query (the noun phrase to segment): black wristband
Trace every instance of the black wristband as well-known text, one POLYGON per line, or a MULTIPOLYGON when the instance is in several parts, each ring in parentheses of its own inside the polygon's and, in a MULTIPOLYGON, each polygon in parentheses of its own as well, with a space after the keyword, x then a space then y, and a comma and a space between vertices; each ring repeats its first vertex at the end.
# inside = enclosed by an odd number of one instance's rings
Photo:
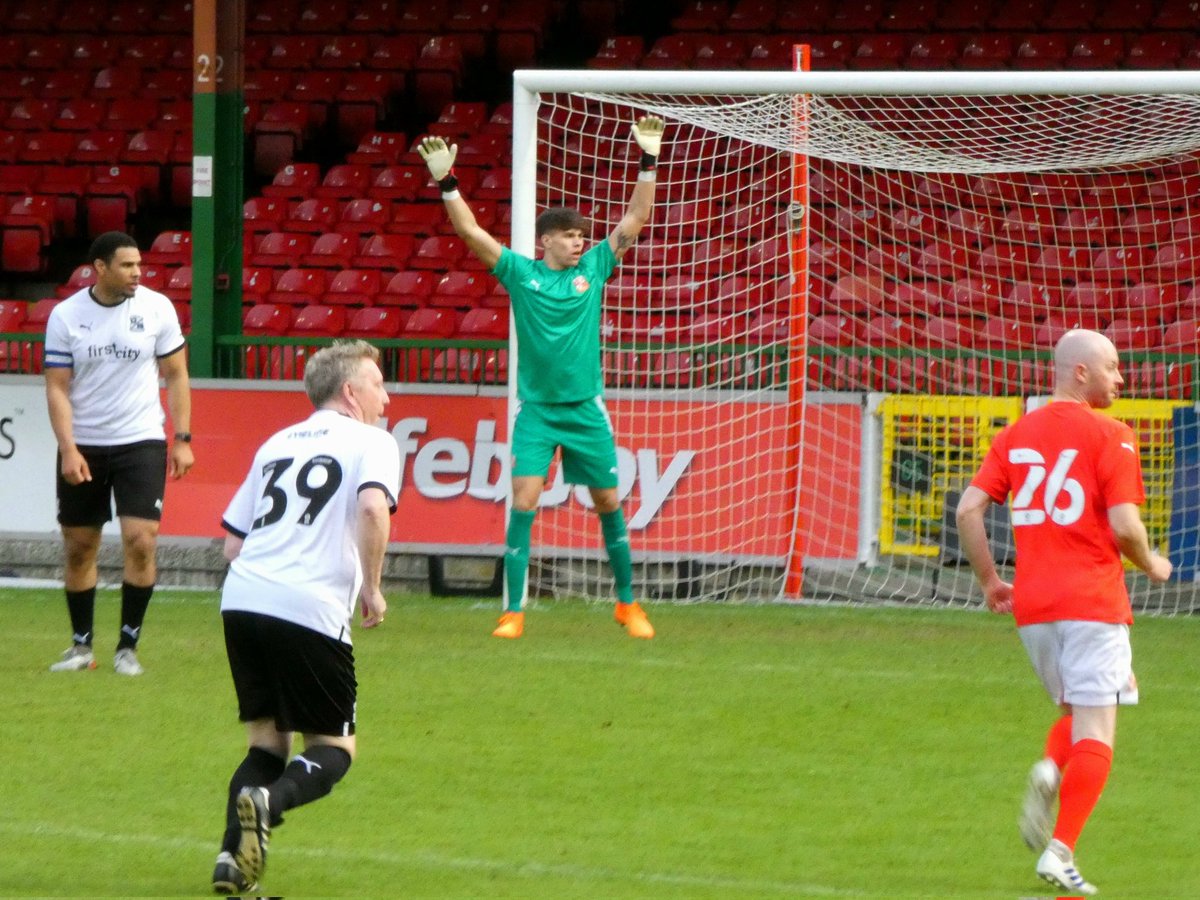
POLYGON ((443 194, 457 190, 459 181, 453 173, 449 173, 436 183, 443 194))
POLYGON ((175 442, 190 443, 192 439, 192 434, 189 432, 175 432, 174 436, 175 442))
POLYGON ((650 171, 656 168, 658 160, 657 156, 647 153, 643 151, 639 166, 640 171, 650 171))

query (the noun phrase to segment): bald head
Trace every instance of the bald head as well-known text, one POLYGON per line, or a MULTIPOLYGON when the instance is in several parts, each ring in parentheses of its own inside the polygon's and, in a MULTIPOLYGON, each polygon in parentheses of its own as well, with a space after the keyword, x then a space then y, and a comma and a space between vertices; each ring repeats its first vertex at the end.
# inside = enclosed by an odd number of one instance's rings
POLYGON ((1118 370, 1118 355, 1115 347, 1109 339, 1099 332, 1083 329, 1073 329, 1063 335, 1054 347, 1055 396, 1060 399, 1069 399, 1087 403, 1098 408, 1110 406, 1123 382, 1118 370))

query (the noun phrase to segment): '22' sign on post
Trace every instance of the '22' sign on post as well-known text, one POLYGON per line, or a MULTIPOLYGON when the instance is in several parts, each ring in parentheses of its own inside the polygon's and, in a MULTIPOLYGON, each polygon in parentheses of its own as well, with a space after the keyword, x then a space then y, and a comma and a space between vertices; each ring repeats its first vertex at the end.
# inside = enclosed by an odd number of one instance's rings
POLYGON ((1076 480, 1068 477, 1068 472, 1079 451, 1074 449, 1065 449, 1059 455, 1048 475, 1044 456, 1031 448, 1014 448, 1009 450, 1009 462, 1015 465, 1029 465, 1025 480, 1012 500, 1011 521, 1013 526, 1034 525, 1043 523, 1048 517, 1058 525, 1070 525, 1078 521, 1083 514, 1086 499, 1082 485, 1076 480), (1045 481, 1042 508, 1033 507, 1033 502, 1036 491, 1045 481), (1063 508, 1058 505, 1059 498, 1065 491, 1070 502, 1063 508))

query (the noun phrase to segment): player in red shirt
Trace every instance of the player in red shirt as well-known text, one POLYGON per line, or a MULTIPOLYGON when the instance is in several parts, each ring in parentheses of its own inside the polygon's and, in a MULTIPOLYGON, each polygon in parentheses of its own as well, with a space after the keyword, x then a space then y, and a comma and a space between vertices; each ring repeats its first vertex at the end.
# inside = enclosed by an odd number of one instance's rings
POLYGON ((1052 402, 1002 429, 956 509, 960 540, 992 612, 1014 614, 1021 640, 1042 683, 1064 712, 1048 732, 1044 758, 1033 765, 1020 823, 1022 836, 1032 849, 1043 851, 1037 865, 1038 875, 1055 886, 1075 893, 1097 893, 1074 866, 1074 846, 1102 791, 1110 770, 1118 705, 1138 702, 1128 634, 1132 613, 1124 578, 1122 554, 1157 583, 1169 579, 1172 563, 1151 549, 1137 506, 1145 499, 1136 439, 1130 427, 1095 410, 1109 408, 1123 383, 1116 349, 1106 337, 1094 331, 1071 330, 1060 339, 1054 350, 1055 384, 1052 402), (1004 503, 1010 498, 1017 557, 1014 583, 1003 582, 997 572, 983 521, 991 503, 1004 503), (1051 809, 1057 794, 1060 809, 1051 831, 1051 809))

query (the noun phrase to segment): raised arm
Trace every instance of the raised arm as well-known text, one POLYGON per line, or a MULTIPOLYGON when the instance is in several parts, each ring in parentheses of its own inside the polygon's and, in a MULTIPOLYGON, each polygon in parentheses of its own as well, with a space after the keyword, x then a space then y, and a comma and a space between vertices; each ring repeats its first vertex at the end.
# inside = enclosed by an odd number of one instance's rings
POLYGON ((490 271, 500 259, 502 246, 497 240, 478 224, 473 213, 459 192, 457 179, 452 171, 458 148, 456 144, 448 146, 443 138, 430 136, 423 139, 418 146, 418 152, 427 165, 434 180, 441 190, 443 202, 455 232, 466 244, 468 248, 490 271))
POLYGON ((619 260, 633 243, 648 220, 654 203, 656 180, 656 169, 665 126, 663 120, 656 116, 643 116, 632 127, 632 134, 642 151, 638 177, 630 197, 628 208, 607 240, 619 260))

